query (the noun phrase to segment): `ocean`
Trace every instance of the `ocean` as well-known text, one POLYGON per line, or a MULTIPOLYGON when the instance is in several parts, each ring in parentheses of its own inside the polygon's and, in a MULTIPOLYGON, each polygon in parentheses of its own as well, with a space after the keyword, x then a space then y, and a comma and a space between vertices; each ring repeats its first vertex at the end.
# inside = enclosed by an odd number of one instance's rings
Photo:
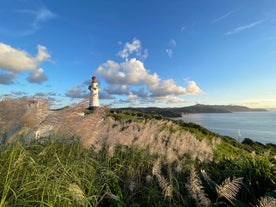
POLYGON ((212 131, 221 135, 226 135, 234 138, 241 142, 245 138, 249 138, 255 141, 263 143, 263 144, 270 143, 276 144, 276 111, 268 111, 266 112, 245 112, 223 113, 216 113, 194 114, 184 114, 183 117, 176 119, 181 119, 185 122, 190 122, 198 124, 212 131))

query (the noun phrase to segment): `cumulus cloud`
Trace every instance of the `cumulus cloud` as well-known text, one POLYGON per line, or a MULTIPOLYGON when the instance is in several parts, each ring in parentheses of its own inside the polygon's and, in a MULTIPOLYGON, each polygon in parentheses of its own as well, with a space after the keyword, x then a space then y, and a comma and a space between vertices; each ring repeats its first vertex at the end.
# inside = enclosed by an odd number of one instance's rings
POLYGON ((47 76, 45 74, 43 69, 42 68, 38 68, 40 69, 34 70, 30 73, 28 78, 27 79, 29 82, 34 83, 41 84, 43 82, 48 80, 47 76))
POLYGON ((106 82, 112 85, 124 85, 128 84, 130 85, 134 85, 153 84, 158 82, 159 80, 157 73, 151 74, 149 72, 144 66, 143 62, 140 61, 135 58, 131 59, 126 61, 120 64, 110 60, 103 64, 104 65, 99 66, 96 72, 98 74, 103 78, 104 78, 106 82))
POLYGON ((144 63, 136 58, 132 58, 121 63, 118 63, 110 60, 98 67, 97 74, 107 82, 108 86, 104 89, 105 95, 109 94, 113 97, 117 95, 123 95, 127 96, 128 100, 134 101, 138 100, 142 102, 147 102, 162 101, 168 103, 179 103, 183 102, 183 99, 179 97, 186 95, 194 95, 199 94, 201 90, 195 81, 186 81, 186 87, 176 85, 173 79, 161 80, 156 73, 151 73, 144 67, 144 63), (135 89, 131 88, 135 87, 135 89))
POLYGON ((137 100, 138 96, 130 92, 128 96, 128 101, 133 102, 136 100, 137 100))
POLYGON ((118 55, 122 58, 128 58, 128 56, 135 52, 136 54, 140 54, 139 53, 141 49, 141 45, 140 40, 136 39, 135 40, 134 38, 132 43, 127 42, 126 44, 125 42, 124 48, 120 51, 119 51, 118 55))
MULTIPOLYGON (((169 104, 179 104, 184 103, 183 96, 200 94, 201 90, 195 81, 187 81, 182 85, 177 85, 173 79, 162 80, 157 73, 153 73, 149 70, 145 68, 144 62, 135 58, 127 59, 130 55, 135 53, 136 55, 140 52, 141 44, 140 40, 134 39, 132 43, 126 43, 123 49, 118 53, 125 60, 121 62, 117 62, 110 60, 107 61, 98 67, 96 71, 97 76, 105 80, 107 85, 100 93, 100 98, 117 100, 112 103, 118 105, 131 102, 131 104, 154 104, 158 103, 169 104), (119 97, 121 101, 117 102, 119 97), (126 100, 122 98, 126 96, 126 100)), ((170 47, 175 47, 177 42, 173 39, 169 40, 170 47)), ((168 55, 172 57, 173 53, 171 49, 167 49, 168 55)))
POLYGON ((130 92, 126 85, 123 85, 119 86, 111 86, 104 89, 104 90, 107 94, 118 95, 126 95, 130 93, 130 92))
POLYGON ((133 58, 128 61, 123 62, 121 65, 122 68, 125 73, 125 78, 127 82, 127 84, 136 85, 149 84, 149 85, 157 83, 159 80, 159 78, 157 74, 156 73, 152 74, 149 74, 149 71, 145 69, 144 64, 144 63, 134 58, 133 58))
POLYGON ((37 68, 39 64, 50 59, 50 56, 48 52, 46 47, 41 45, 38 45, 38 52, 36 56, 34 57, 29 54, 25 51, 17 49, 14 48, 9 45, 0 42, 0 68, 10 71, 17 72, 21 72, 27 70, 33 70, 37 68))
POLYGON ((201 93, 202 91, 197 85, 195 81, 188 81, 187 84, 188 85, 187 88, 187 93, 191 95, 195 95, 201 93))
POLYGON ((99 93, 99 97, 100 99, 113 100, 115 99, 115 96, 112 95, 107 93, 106 91, 100 91, 99 93))
POLYGON ((144 89, 146 88, 140 88, 137 90, 133 90, 131 91, 132 93, 137 95, 138 97, 145 98, 149 97, 149 93, 144 89))
POLYGON ((132 42, 133 43, 126 42, 122 50, 120 50, 118 54, 121 58, 126 59, 132 54, 135 54, 136 56, 143 57, 144 59, 148 57, 148 51, 149 50, 145 49, 142 55, 142 48, 140 40, 134 38, 132 42))
POLYGON ((181 96, 187 94, 187 90, 183 87, 181 86, 177 86, 172 79, 167 79, 169 80, 164 80, 160 81, 156 84, 152 85, 149 86, 149 91, 151 92, 151 96, 155 97, 159 97, 171 95, 181 96))
POLYGON ((73 99, 78 98, 84 98, 88 96, 88 94, 87 90, 83 90, 85 89, 80 86, 73 86, 72 88, 68 90, 65 94, 66 97, 69 97, 73 99))
POLYGON ((11 72, 7 72, 3 73, 0 73, 0 84, 7 85, 15 84, 14 83, 14 81, 17 75, 15 73, 11 72))

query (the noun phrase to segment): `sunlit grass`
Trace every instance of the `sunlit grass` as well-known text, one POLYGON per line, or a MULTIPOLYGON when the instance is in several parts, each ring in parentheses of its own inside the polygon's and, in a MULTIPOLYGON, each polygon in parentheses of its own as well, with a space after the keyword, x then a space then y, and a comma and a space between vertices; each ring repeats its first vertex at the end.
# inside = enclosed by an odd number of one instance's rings
POLYGON ((229 137, 222 137, 198 125, 171 120, 158 116, 126 111, 110 111, 106 108, 100 108, 86 115, 83 114, 83 103, 57 111, 49 111, 45 106, 41 108, 33 102, 25 100, 8 100, 0 103, 5 110, 0 110, 0 141, 5 144, 0 145, 0 207, 7 206, 188 206, 263 206, 267 203, 272 205, 276 196, 276 168, 275 149, 273 145, 264 146, 248 140, 244 145, 229 137), (26 107, 16 107, 25 103, 26 107), (14 106, 17 110, 13 111, 14 106))
POLYGON ((235 205, 235 203, 242 203, 247 207, 248 199, 247 194, 254 197, 253 201, 257 203, 260 196, 265 197, 265 193, 272 193, 275 188, 275 169, 268 160, 260 156, 253 156, 242 162, 237 160, 222 160, 218 163, 207 163, 203 165, 192 160, 188 160, 181 166, 177 166, 176 162, 170 164, 161 156, 150 154, 149 150, 119 146, 115 150, 111 157, 108 146, 97 152, 83 148, 78 140, 49 141, 41 143, 35 142, 25 145, 18 142, 1 146, 0 155, 0 206, 120 206, 193 206, 197 204, 216 205, 235 205), (264 179, 267 189, 258 190, 262 186, 249 186, 249 176, 254 185, 254 179, 264 179), (237 176, 244 177, 239 187, 231 190, 231 176, 234 182, 237 176), (229 203, 226 193, 222 195, 223 190, 231 192, 235 191, 229 203), (225 182, 229 183, 226 190, 225 182), (198 191, 192 189, 199 189, 198 191))

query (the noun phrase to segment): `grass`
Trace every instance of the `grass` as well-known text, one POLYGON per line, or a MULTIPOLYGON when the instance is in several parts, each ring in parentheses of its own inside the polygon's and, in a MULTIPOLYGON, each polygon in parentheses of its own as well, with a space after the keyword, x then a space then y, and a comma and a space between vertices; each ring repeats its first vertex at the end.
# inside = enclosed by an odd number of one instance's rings
POLYGON ((0 157, 0 206, 121 206, 192 206, 203 203, 213 206, 221 206, 234 205, 242 203, 245 207, 253 203, 257 204, 259 199, 269 192, 271 197, 275 196, 275 168, 265 156, 257 156, 246 159, 223 160, 204 164, 191 160, 179 167, 176 162, 169 165, 165 159, 144 149, 132 148, 117 146, 111 157, 108 146, 97 152, 84 148, 78 140, 70 141, 66 140, 54 141, 49 140, 43 143, 33 142, 27 145, 17 142, 1 146, 0 157), (226 186, 234 186, 236 191, 233 196, 237 200, 227 200, 227 191, 226 186), (237 186, 234 182, 239 177, 243 177, 242 186, 237 186), (190 189, 200 189, 193 191, 190 189))
POLYGON ((5 105, 5 110, 0 110, 0 130, 5 138, 5 143, 0 145, 0 207, 9 206, 185 206, 275 206, 276 192, 275 145, 262 145, 248 140, 244 143, 240 143, 229 137, 222 137, 198 125, 169 120, 163 117, 136 112, 119 110, 110 111, 106 108, 99 108, 84 116, 82 112, 84 107, 82 104, 56 111, 47 111, 46 106, 42 109, 34 102, 27 100, 19 101, 6 100, 0 104, 5 105), (22 105, 26 101, 28 107, 17 108, 18 112, 14 113, 12 108, 6 107, 22 105), (10 128, 12 139, 4 132, 10 128), (22 126, 17 132, 13 125, 22 126), (21 118, 16 118, 19 111, 21 118))

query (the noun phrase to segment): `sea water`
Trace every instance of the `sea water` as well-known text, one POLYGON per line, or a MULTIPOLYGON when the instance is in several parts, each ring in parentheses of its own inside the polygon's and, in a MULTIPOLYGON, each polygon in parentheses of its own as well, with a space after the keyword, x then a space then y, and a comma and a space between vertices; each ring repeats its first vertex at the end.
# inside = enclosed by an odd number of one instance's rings
POLYGON ((244 138, 248 138, 265 144, 270 143, 276 144, 276 111, 268 111, 266 112, 245 112, 223 113, 216 113, 194 114, 185 114, 180 118, 185 122, 190 122, 198 124, 208 129, 221 135, 226 135, 234 138, 241 142, 244 138))

